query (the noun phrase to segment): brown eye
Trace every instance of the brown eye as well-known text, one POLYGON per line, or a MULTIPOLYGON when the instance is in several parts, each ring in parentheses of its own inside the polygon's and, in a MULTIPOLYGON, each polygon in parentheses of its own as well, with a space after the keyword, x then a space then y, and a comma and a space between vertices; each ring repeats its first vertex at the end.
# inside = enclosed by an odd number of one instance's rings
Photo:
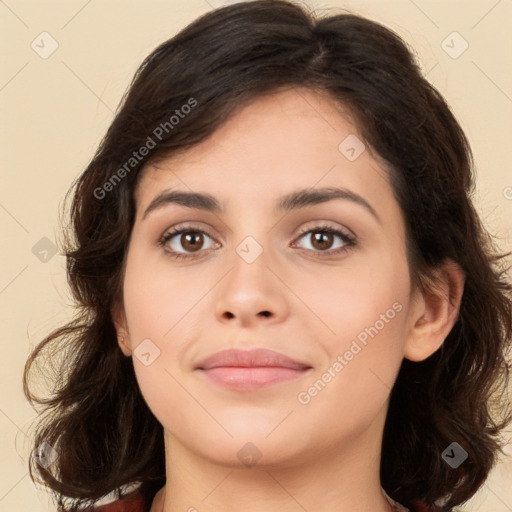
POLYGON ((166 253, 171 256, 177 258, 193 257, 199 253, 204 252, 208 249, 212 248, 215 244, 212 238, 205 231, 191 227, 183 227, 185 228, 173 230, 163 235, 159 243, 163 246, 166 253), (210 244, 208 247, 208 239, 210 244))
POLYGON ((292 245, 301 247, 315 253, 327 256, 333 256, 342 254, 355 246, 356 242, 355 237, 339 229, 326 225, 321 226, 302 232, 297 241, 292 245), (304 241, 311 247, 304 246, 304 241))
POLYGON ((204 243, 204 238, 200 232, 187 232, 180 235, 179 241, 184 249, 189 252, 194 252, 201 249, 204 243))
POLYGON ((310 236, 311 236, 312 246, 321 251, 325 250, 330 249, 333 243, 334 237, 332 233, 320 231, 312 232, 310 236))

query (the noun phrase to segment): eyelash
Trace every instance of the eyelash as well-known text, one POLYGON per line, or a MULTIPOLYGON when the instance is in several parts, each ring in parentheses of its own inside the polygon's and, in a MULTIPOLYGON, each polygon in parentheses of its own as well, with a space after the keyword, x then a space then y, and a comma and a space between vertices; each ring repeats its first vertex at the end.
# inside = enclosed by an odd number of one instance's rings
MULTIPOLYGON (((303 230, 299 234, 298 239, 302 238, 304 235, 316 232, 328 233, 339 236, 345 244, 344 246, 334 250, 322 251, 312 251, 320 254, 320 257, 330 257, 339 255, 349 251, 356 245, 356 238, 341 230, 327 224, 323 224, 312 228, 303 230)), ((189 225, 169 231, 162 236, 158 243, 163 248, 166 255, 173 259, 178 260, 195 258, 200 256, 172 251, 165 249, 166 243, 177 235, 189 232, 198 232, 207 235, 213 239, 207 232, 202 229, 197 228, 191 225, 189 225)), ((308 248, 302 250, 310 251, 308 248)), ((206 251, 198 251, 200 253, 206 251)))

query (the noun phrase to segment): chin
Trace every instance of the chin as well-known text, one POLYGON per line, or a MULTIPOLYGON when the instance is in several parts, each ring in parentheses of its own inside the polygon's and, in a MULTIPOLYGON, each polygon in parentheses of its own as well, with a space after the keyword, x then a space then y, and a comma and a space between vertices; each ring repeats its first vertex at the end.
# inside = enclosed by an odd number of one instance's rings
POLYGON ((241 469, 274 470, 280 468, 292 467, 296 465, 296 461, 300 456, 296 451, 296 446, 292 452, 288 452, 284 451, 267 440, 266 443, 259 441, 241 441, 234 440, 227 446, 216 447, 215 451, 208 450, 199 454, 212 463, 217 465, 221 465, 233 469, 241 469))

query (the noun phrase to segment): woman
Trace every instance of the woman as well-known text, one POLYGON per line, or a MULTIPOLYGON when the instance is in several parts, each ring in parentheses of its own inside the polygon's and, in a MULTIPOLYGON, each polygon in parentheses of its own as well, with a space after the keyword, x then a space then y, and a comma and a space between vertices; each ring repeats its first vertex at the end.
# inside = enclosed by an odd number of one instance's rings
POLYGON ((263 0, 233 5, 207 13, 155 50, 141 65, 97 153, 76 184, 71 211, 73 237, 65 241, 69 280, 80 313, 76 320, 48 335, 27 361, 25 387, 28 398, 48 406, 39 424, 31 469, 55 494, 60 510, 145 511, 333 511, 447 510, 470 499, 486 479, 502 446, 499 432, 511 421, 508 404, 503 397, 508 375, 506 355, 512 329, 511 298, 503 264, 470 199, 473 186, 471 150, 464 134, 443 98, 424 78, 404 42, 388 28, 348 13, 319 18, 292 2, 263 0), (52 397, 39 399, 28 387, 29 370, 36 360, 60 350, 63 362, 52 397), (102 507, 99 500, 113 491, 119 500, 102 507))

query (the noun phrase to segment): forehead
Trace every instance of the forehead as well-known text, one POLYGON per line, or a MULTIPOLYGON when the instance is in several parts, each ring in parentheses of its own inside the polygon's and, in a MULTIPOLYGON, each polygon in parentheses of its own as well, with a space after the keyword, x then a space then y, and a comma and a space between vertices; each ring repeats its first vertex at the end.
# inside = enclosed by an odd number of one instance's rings
POLYGON ((208 191, 227 207, 236 197, 245 204, 261 205, 264 197, 283 195, 292 190, 314 187, 341 186, 362 191, 381 193, 386 187, 389 193, 388 174, 383 163, 370 154, 369 148, 363 145, 362 138, 350 112, 326 94, 303 88, 293 88, 256 98, 241 107, 207 139, 189 150, 144 166, 135 195, 139 215, 157 193, 164 189, 173 188, 192 191, 208 191))

